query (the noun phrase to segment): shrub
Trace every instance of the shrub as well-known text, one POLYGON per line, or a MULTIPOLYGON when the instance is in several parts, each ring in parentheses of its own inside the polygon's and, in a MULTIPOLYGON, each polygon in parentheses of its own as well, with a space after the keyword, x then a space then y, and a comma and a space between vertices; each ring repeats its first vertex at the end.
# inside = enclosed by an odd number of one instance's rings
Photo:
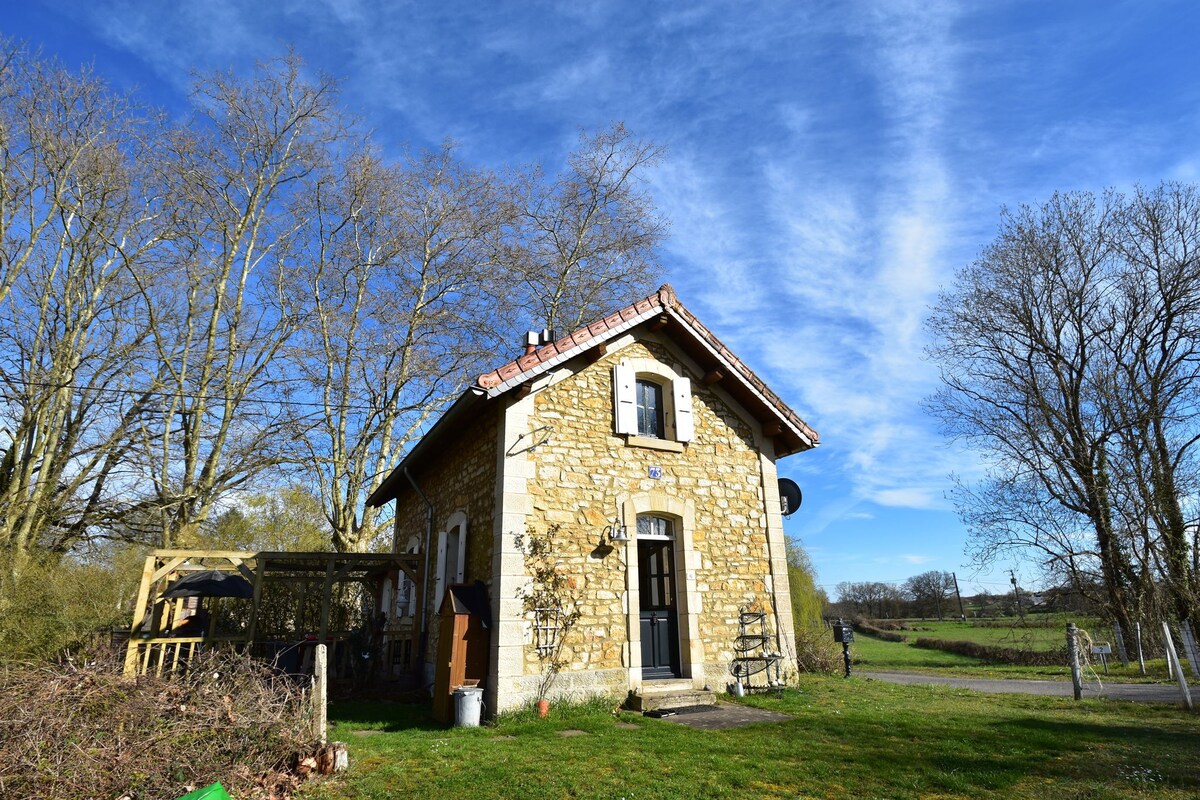
POLYGON ((841 656, 840 649, 833 641, 829 630, 823 627, 808 626, 798 627, 795 630, 797 653, 797 667, 800 672, 833 674, 841 668, 841 656))
POLYGON ((907 636, 903 634, 895 633, 885 630, 863 621, 856 621, 853 625, 854 630, 862 634, 871 636, 885 641, 898 642, 907 642, 907 636))
POLYGON ((23 567, 16 581, 6 581, 0 607, 0 661, 50 661, 65 651, 74 653, 87 646, 98 629, 129 626, 129 610, 122 601, 131 598, 137 588, 134 556, 117 558, 110 564, 72 559, 34 556, 23 567))
POLYGON ((869 622, 865 620, 858 620, 859 623, 881 631, 898 631, 907 629, 907 626, 901 622, 893 620, 874 620, 869 622))
POLYGON ((10 665, 0 673, 0 796, 37 799, 99 797, 173 798, 219 780, 234 797, 285 797, 297 781, 286 771, 291 760, 309 740, 309 725, 297 687, 258 661, 226 653, 198 654, 187 674, 170 679, 124 677, 117 659, 87 667, 10 665))
POLYGON ((1067 663, 1067 656, 1064 648, 1053 650, 1031 650, 997 647, 970 642, 919 637, 915 643, 916 647, 950 652, 977 658, 986 663, 1022 666, 1040 666, 1061 665, 1067 663))

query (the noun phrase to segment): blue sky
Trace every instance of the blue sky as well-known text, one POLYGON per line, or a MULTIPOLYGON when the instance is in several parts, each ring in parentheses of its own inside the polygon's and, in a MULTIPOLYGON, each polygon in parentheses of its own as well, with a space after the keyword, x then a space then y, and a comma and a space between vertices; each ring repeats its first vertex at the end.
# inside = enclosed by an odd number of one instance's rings
MULTIPOLYGON (((823 435, 820 449, 783 460, 780 470, 804 488, 806 504, 785 525, 810 551, 823 585, 862 580, 898 581, 927 569, 956 570, 965 589, 1005 590, 1009 563, 978 574, 964 563, 965 534, 945 496, 952 471, 968 478, 981 472, 977 458, 945 442, 920 404, 937 386, 937 370, 923 359, 923 321, 938 290, 993 237, 1002 207, 1040 201, 1056 190, 1123 188, 1165 180, 1200 181, 1200 59, 1194 55, 1200 5, 1188 2, 646 2, 333 2, 28 2, 7 7, 0 29, 72 64, 92 62, 100 75, 169 109, 182 109, 193 71, 248 67, 292 47, 313 67, 342 79, 343 100, 387 148, 436 146, 450 136, 471 162, 493 166, 538 160, 556 166, 580 133, 618 120, 668 149, 652 180, 653 195, 673 227, 663 257, 668 277, 685 303, 823 435)), ((1036 584, 1034 569, 1017 565, 1019 574, 1036 584)))

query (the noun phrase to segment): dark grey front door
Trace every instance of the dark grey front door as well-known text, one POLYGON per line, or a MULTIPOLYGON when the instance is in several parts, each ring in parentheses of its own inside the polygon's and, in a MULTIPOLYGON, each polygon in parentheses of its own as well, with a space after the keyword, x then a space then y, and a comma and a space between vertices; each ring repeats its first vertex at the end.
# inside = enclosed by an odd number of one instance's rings
POLYGON ((641 648, 643 679, 680 677, 680 667, 673 542, 669 541, 638 541, 641 648))

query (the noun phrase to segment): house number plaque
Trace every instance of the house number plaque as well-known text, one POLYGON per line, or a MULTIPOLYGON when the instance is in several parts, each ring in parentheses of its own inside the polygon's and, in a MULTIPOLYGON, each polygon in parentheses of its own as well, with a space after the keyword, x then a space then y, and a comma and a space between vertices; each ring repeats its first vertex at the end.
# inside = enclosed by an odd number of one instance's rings
POLYGON ((653 479, 661 479, 663 476, 663 468, 660 466, 650 466, 648 470, 649 477, 653 479))

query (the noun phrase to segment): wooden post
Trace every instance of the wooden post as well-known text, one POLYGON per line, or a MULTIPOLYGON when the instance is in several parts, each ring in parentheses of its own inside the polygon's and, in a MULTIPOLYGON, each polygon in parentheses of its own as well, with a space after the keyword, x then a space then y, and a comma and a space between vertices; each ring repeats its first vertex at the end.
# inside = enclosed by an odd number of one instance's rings
POLYGON ((149 592, 155 569, 155 556, 149 555, 145 561, 141 581, 134 607, 131 627, 124 665, 124 674, 128 677, 134 676, 138 669, 138 658, 142 635, 147 616, 146 605, 149 599, 149 592))
POLYGON ((322 642, 315 646, 313 686, 314 735, 320 745, 325 745, 327 740, 327 691, 328 687, 327 652, 326 645, 322 642))
POLYGON ((1183 649, 1191 669, 1194 677, 1200 677, 1200 653, 1197 652, 1197 647, 1190 622, 1187 620, 1182 620, 1179 625, 1183 649))
POLYGON ((1115 640, 1117 648, 1117 654, 1121 661, 1123 666, 1129 666, 1129 660, 1124 639, 1124 632, 1119 622, 1114 622, 1114 628, 1115 640))
POLYGON ((1068 623, 1066 631, 1067 648, 1072 677, 1074 700, 1082 700, 1082 681, 1078 650, 1077 635, 1077 629, 1074 623, 1068 623))
POLYGON ((960 612, 960 621, 965 622, 965 612, 962 599, 957 580, 956 573, 951 572, 955 588, 956 595, 960 612))
POLYGON ((331 557, 326 563, 325 577, 323 584, 320 617, 318 629, 318 641, 324 643, 328 634, 332 587, 334 582, 335 562, 331 557))
POLYGON ((1194 710, 1192 700, 1185 676, 1179 664, 1168 622, 1163 621, 1163 627, 1168 663, 1174 667, 1181 694, 1185 708, 1190 711, 1194 710))
POLYGON ((1141 675, 1145 676, 1147 673, 1143 650, 1140 621, 1135 623, 1135 631, 1137 651, 1137 656, 1141 675))
POLYGON ((253 582, 251 614, 247 631, 248 645, 252 652, 257 633, 258 622, 263 586, 264 577, 267 565, 266 559, 260 556, 256 561, 255 577, 253 582))

